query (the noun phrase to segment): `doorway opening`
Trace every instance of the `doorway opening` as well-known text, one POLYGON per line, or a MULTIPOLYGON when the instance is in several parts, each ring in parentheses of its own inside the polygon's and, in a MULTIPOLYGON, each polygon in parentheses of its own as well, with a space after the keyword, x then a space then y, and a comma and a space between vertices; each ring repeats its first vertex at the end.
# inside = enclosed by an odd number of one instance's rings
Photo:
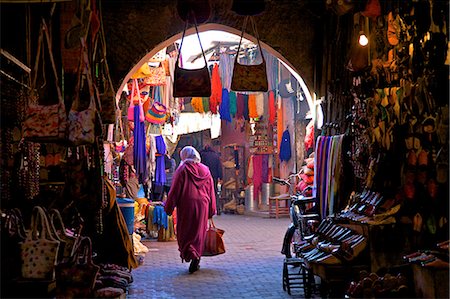
MULTIPOLYGON (((228 117, 224 116, 221 103, 216 103, 216 107, 212 106, 211 100, 188 98, 174 98, 171 92, 174 64, 178 56, 182 33, 173 36, 158 45, 132 67, 122 83, 116 98, 124 100, 132 91, 133 81, 143 79, 138 76, 143 67, 155 68, 162 67, 165 60, 166 82, 163 88, 153 85, 149 86, 141 85, 148 100, 161 102, 167 109, 168 120, 161 124, 149 123, 146 129, 147 134, 160 135, 164 137, 168 153, 180 164, 179 151, 186 145, 191 145, 201 151, 205 145, 209 145, 220 154, 223 168, 223 181, 221 185, 220 204, 221 208, 232 200, 236 203, 235 207, 245 206, 248 211, 269 212, 269 196, 290 192, 283 187, 270 183, 273 176, 284 178, 291 173, 298 172, 305 159, 311 154, 313 147, 305 148, 305 136, 309 128, 313 127, 317 110, 312 93, 294 67, 278 52, 268 45, 260 41, 261 49, 259 49, 256 37, 244 33, 239 53, 237 52, 241 37, 241 31, 221 24, 204 24, 197 27, 208 67, 213 75, 214 68, 218 66, 221 84, 222 96, 226 96, 228 102, 232 96, 238 104, 244 97, 247 105, 254 99, 257 116, 239 115, 239 106, 233 110, 226 106, 228 117), (230 88, 232 68, 237 54, 242 64, 260 64, 262 54, 266 59, 269 91, 258 95, 246 93, 234 93, 230 88), (256 156, 264 156, 264 179, 260 182, 248 174, 252 172, 253 163, 256 156), (287 141, 289 150, 289 157, 280 158, 280 152, 287 141), (272 118, 268 115, 270 107, 274 108, 272 118), (285 140, 288 134, 291 140, 285 140)), ((205 63, 195 29, 190 27, 186 32, 181 53, 182 67, 186 69, 197 69, 203 67, 205 63)), ((248 105, 246 113, 248 114, 252 108, 248 105)))

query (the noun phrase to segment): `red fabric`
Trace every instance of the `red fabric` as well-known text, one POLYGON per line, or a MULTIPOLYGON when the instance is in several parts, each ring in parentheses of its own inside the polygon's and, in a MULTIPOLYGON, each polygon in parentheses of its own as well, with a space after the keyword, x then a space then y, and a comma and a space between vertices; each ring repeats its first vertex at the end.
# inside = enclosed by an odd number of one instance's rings
POLYGON ((176 206, 177 212, 177 224, 176 228, 180 257, 184 260, 189 262, 192 258, 199 258, 202 256, 208 223, 208 218, 211 218, 216 212, 216 202, 213 179, 211 175, 208 167, 201 163, 186 162, 180 165, 174 174, 172 186, 169 192, 165 207, 166 213, 170 215, 176 206))
POLYGON ((311 122, 307 125, 306 129, 306 133, 304 141, 306 151, 313 147, 314 137, 314 126, 313 122, 311 122))
POLYGON ((211 80, 211 90, 210 105, 210 109, 213 114, 217 114, 218 111, 217 108, 221 103, 222 97, 222 87, 221 80, 219 72, 219 67, 217 63, 215 63, 212 71, 211 80))
POLYGON ((259 198, 259 194, 262 190, 262 182, 263 184, 262 175, 262 163, 263 159, 262 155, 253 155, 253 181, 254 189, 253 198, 256 202, 259 198))
POLYGON ((268 100, 269 115, 268 120, 269 124, 273 124, 275 121, 276 110, 275 105, 274 91, 270 90, 272 91, 269 91, 268 100))

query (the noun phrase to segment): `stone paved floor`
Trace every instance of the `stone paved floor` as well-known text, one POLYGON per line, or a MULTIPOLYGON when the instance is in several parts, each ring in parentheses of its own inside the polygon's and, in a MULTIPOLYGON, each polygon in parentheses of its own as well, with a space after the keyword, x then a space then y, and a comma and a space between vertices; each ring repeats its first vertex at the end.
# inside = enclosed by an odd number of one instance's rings
POLYGON ((283 291, 281 279, 283 256, 280 252, 284 233, 289 223, 289 218, 274 219, 255 216, 223 214, 214 218, 216 226, 225 230, 224 239, 227 252, 219 256, 202 258, 200 270, 192 274, 188 274, 189 263, 181 263, 176 242, 143 241, 150 250, 146 255, 144 264, 133 271, 134 281, 129 290, 127 298, 136 299, 149 298, 281 298, 302 297, 301 292, 297 291, 290 296, 283 291))

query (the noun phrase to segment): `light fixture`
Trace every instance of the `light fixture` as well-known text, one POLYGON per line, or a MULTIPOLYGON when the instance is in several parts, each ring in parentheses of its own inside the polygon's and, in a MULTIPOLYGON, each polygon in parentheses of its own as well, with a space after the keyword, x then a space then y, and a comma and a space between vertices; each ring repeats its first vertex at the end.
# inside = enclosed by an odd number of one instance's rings
POLYGON ((369 41, 367 37, 362 30, 361 32, 360 30, 360 33, 358 41, 361 46, 367 46, 369 41))

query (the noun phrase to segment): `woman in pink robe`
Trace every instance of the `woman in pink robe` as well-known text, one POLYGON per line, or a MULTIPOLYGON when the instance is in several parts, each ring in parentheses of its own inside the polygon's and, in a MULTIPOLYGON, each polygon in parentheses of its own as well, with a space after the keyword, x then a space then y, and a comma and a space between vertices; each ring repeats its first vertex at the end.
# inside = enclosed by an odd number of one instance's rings
POLYGON ((167 214, 171 215, 175 207, 177 208, 177 238, 181 259, 190 263, 189 272, 192 273, 199 269, 200 258, 203 252, 207 228, 208 228, 208 219, 213 217, 216 212, 216 202, 213 179, 208 167, 201 163, 201 159, 199 154, 196 149, 190 146, 186 146, 181 150, 180 155, 182 161, 174 174, 172 184, 165 206, 165 210, 167 214))

